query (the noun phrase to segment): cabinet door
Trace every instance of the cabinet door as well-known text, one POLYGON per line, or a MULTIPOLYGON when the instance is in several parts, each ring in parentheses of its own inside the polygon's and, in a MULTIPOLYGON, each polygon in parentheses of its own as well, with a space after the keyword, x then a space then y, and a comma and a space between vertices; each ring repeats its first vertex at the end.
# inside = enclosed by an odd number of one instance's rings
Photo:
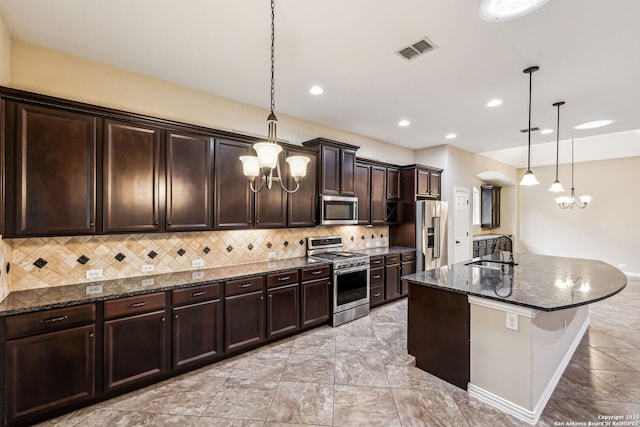
POLYGON ((286 227, 287 197, 287 193, 282 190, 279 183, 274 182, 271 190, 265 188, 255 195, 255 228, 282 228, 286 227))
POLYGON ((320 175, 321 179, 320 186, 320 190, 322 194, 331 195, 340 195, 341 185, 340 181, 341 177, 341 150, 338 148, 330 146, 321 146, 321 171, 320 175))
POLYGON ((370 173, 371 167, 367 165, 356 163, 356 196, 358 199, 358 224, 365 225, 371 224, 371 201, 370 197, 371 187, 371 178, 370 173))
POLYGON ((160 197, 165 191, 160 189, 161 163, 161 147, 160 130, 155 128, 107 120, 105 126, 103 165, 104 178, 103 183, 104 191, 103 212, 105 233, 124 232, 146 232, 159 231, 164 223, 164 211, 160 209, 160 197))
POLYGON ((289 332, 299 329, 300 325, 300 285, 297 283, 291 285, 270 289, 267 291, 267 338, 271 338, 289 332))
POLYGON ((8 174, 7 202, 8 210, 7 215, 8 223, 15 222, 15 227, 7 226, 6 236, 53 235, 71 235, 95 233, 96 191, 96 118, 87 115, 28 105, 7 103, 8 108, 16 117, 7 120, 7 151, 13 148, 15 152, 15 175, 8 174))
POLYGON ((225 140, 216 140, 214 157, 215 167, 215 192, 214 196, 215 202, 214 220, 216 229, 247 229, 252 227, 253 217, 253 205, 254 197, 246 178, 243 174, 241 162, 238 158, 243 155, 252 155, 251 144, 225 140))
POLYGON ((356 160, 356 152, 351 150, 341 149, 341 195, 346 196, 355 196, 356 194, 355 174, 356 160))
POLYGON ((213 230, 213 138, 204 135, 186 134, 172 132, 167 134, 166 145, 166 231, 213 230))
POLYGON ((399 174, 399 170, 392 168, 387 168, 387 176, 386 180, 387 190, 386 198, 389 200, 398 200, 400 197, 399 174))
POLYGON ((214 358, 222 353, 222 302, 219 299, 180 307, 173 309, 173 369, 205 360, 214 358))
POLYGON ((371 169, 371 223, 375 225, 386 225, 386 215, 387 211, 386 204, 386 168, 382 167, 372 166, 371 169))
MULTIPOLYGON (((287 221, 288 227, 312 227, 316 225, 317 211, 317 156, 314 152, 304 151, 289 150, 286 156, 303 155, 309 157, 310 161, 307 166, 307 176, 301 180, 299 190, 292 194, 289 194, 287 200, 288 216, 287 221)), ((295 188, 295 182, 290 176, 288 166, 286 166, 289 188, 291 189, 295 188)))
POLYGON ((95 326, 89 325, 8 341, 5 345, 5 383, 4 387, 5 417, 8 422, 17 421, 27 421, 32 416, 49 410, 53 407, 62 407, 95 396, 95 326))
POLYGON ((436 198, 440 198, 440 190, 441 182, 440 184, 441 173, 439 172, 432 171, 428 174, 430 174, 429 181, 429 193, 432 197, 436 198))
MULTIPOLYGON (((401 277, 404 276, 415 273, 416 265, 414 260, 410 261, 405 261, 401 263, 401 277)), ((400 294, 405 296, 408 292, 408 283, 400 279, 400 294)))
POLYGON ((302 326, 308 326, 323 323, 328 321, 330 317, 331 305, 331 280, 328 278, 306 282, 302 284, 301 298, 302 326))
POLYGON ((394 264, 392 265, 387 265, 385 268, 385 299, 390 300, 388 299, 396 298, 400 296, 400 264, 394 264))
POLYGON ((426 170, 418 169, 416 171, 416 194, 419 196, 430 196, 430 184, 429 180, 430 172, 426 170))
POLYGON ((264 293, 260 291, 225 298, 225 352, 234 351, 260 343, 265 339, 265 328, 264 293))
POLYGON ((124 385, 159 376, 166 372, 166 324, 164 311, 158 311, 104 322, 104 366, 104 375, 105 389, 109 391, 124 385))

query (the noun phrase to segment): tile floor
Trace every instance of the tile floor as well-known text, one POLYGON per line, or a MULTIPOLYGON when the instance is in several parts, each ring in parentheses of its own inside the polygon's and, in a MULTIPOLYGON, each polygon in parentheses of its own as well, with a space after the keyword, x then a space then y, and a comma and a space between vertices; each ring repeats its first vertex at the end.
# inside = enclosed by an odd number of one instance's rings
MULTIPOLYGON (((335 328, 322 327, 233 358, 61 417, 41 424, 45 426, 160 426, 167 425, 190 426, 421 426, 524 426, 528 425, 469 397, 467 393, 414 367, 412 357, 406 353, 406 299, 374 310, 370 316, 335 328)), ((556 426, 570 422, 596 422, 598 415, 640 415, 640 279, 633 279, 621 294, 591 306, 591 325, 551 398, 538 424, 542 426, 556 426)))

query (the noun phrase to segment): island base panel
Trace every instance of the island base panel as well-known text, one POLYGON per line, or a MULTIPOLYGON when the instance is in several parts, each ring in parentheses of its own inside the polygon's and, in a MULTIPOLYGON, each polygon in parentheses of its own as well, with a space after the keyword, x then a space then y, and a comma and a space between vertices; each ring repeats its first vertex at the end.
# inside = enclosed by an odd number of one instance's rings
POLYGON ((466 295, 409 283, 408 312, 408 352, 416 358, 416 366, 423 370, 465 390, 470 380, 470 353, 469 336, 470 314, 468 300, 466 295))

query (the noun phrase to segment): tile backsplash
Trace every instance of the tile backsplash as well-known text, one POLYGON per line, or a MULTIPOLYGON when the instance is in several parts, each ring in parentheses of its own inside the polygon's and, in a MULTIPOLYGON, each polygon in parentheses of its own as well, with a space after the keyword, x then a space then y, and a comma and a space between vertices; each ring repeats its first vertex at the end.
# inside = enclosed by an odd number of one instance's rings
POLYGON ((1 245, 0 256, 11 263, 10 278, 2 278, 4 286, 0 287, 0 301, 10 291, 14 291, 82 283, 99 280, 116 279, 162 273, 191 270, 193 260, 203 260, 204 268, 261 261, 266 261, 270 252, 275 252, 279 259, 306 256, 306 237, 342 235, 347 251, 379 246, 388 246, 388 226, 336 226, 284 229, 216 231, 208 232, 92 236, 75 236, 17 239, 5 239, 1 245), (86 279, 86 271, 102 269, 103 277, 98 279, 86 279), (153 273, 142 273, 142 265, 153 265, 153 273))

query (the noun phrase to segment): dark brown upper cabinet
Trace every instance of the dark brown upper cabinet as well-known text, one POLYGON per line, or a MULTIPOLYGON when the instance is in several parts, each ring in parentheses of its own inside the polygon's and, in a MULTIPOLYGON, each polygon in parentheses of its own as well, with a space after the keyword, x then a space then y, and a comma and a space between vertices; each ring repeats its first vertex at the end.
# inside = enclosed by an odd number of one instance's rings
POLYGON ((203 135, 173 132, 167 132, 166 143, 166 231, 182 231, 213 230, 213 153, 214 147, 213 138, 203 135))
POLYGON ((160 207, 164 200, 164 192, 160 178, 165 175, 161 154, 161 131, 157 128, 140 124, 109 120, 104 121, 103 185, 104 190, 103 211, 104 233, 133 232, 149 232, 160 231, 165 220, 165 213, 160 207))
MULTIPOLYGON (((314 151, 298 149, 290 149, 286 150, 286 156, 302 155, 309 157, 310 161, 307 165, 307 172, 306 177, 301 180, 299 189, 294 193, 288 195, 287 202, 287 227, 312 227, 316 225, 317 207, 317 194, 318 194, 316 177, 317 175, 317 155, 314 151)), ((290 177, 288 165, 285 167, 289 190, 295 188, 295 181, 290 177)))
POLYGON ((485 185, 481 187, 481 229, 491 229, 500 227, 500 193, 501 187, 493 185, 485 185))
POLYGON ((376 225, 387 225, 386 216, 387 211, 386 204, 386 184, 387 170, 385 167, 375 166, 371 166, 371 224, 376 225))
POLYGON ((386 173, 386 183, 387 189, 386 200, 398 200, 400 197, 399 174, 399 169, 393 168, 387 168, 386 173))
POLYGON ((417 196, 435 199, 440 199, 440 192, 441 182, 440 184, 441 171, 432 169, 420 168, 416 168, 416 178, 417 182, 416 191, 417 196))
POLYGON ((371 224, 371 166, 360 162, 356 162, 356 196, 358 199, 358 224, 363 225, 367 225, 371 224))
POLYGON ((98 145, 97 130, 97 119, 89 115, 57 109, 12 102, 5 103, 6 184, 6 224, 4 233, 5 237, 18 237, 52 235, 69 235, 92 234, 96 232, 96 154, 98 145))
POLYGON ((303 143, 304 146, 313 147, 318 147, 320 155, 319 166, 319 174, 318 172, 320 186, 319 190, 320 194, 329 195, 356 196, 355 181, 356 151, 359 147, 323 138, 318 138, 303 143))
POLYGON ((215 166, 215 209, 214 213, 215 229, 248 229, 253 227, 254 196, 243 173, 242 164, 238 157, 245 155, 254 155, 251 144, 237 141, 218 139, 215 143, 215 152, 214 156, 215 166))

